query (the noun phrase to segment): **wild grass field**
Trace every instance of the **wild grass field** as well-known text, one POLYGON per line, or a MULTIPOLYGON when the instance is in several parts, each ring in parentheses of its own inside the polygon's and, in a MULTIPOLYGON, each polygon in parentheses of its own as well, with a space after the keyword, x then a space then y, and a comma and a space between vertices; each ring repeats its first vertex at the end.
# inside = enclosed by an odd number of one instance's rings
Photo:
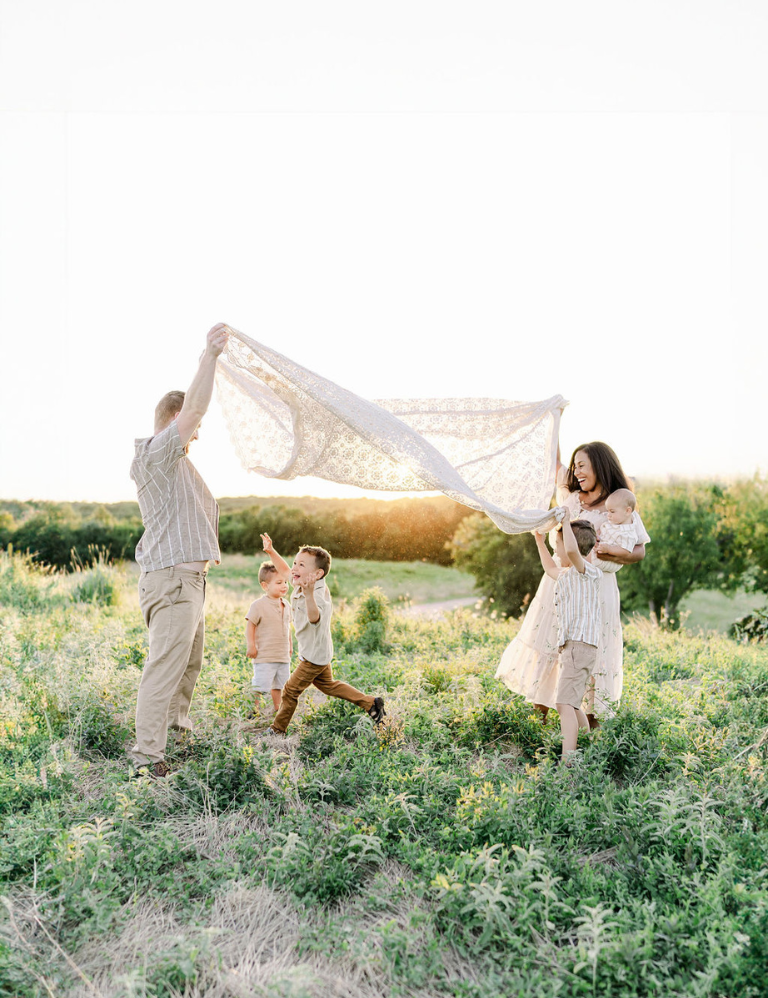
POLYGON ((458 612, 438 621, 391 614, 385 638, 353 604, 338 614, 336 674, 386 698, 388 717, 379 729, 348 704, 308 696, 284 744, 266 744, 246 717, 250 704, 240 613, 232 593, 214 586, 208 612, 207 662, 195 695, 195 739, 170 746, 173 774, 167 781, 129 780, 125 752, 146 642, 130 572, 105 566, 64 578, 33 570, 20 558, 0 554, 0 895, 0 993, 21 996, 232 996, 468 998, 583 996, 757 998, 768 993, 768 651, 715 636, 668 633, 639 622, 626 627, 626 693, 620 713, 591 740, 585 736, 576 766, 560 767, 556 719, 543 723, 493 678, 496 661, 518 625, 458 612))
MULTIPOLYGON (((329 582, 334 599, 347 601, 359 596, 363 590, 373 587, 380 587, 390 601, 406 603, 413 602, 424 603, 439 602, 477 595, 474 576, 452 567, 447 567, 422 561, 406 562, 372 561, 357 559, 334 559, 329 582)), ((240 554, 224 554, 221 565, 211 569, 209 573, 209 585, 213 594, 228 595, 237 599, 256 598, 261 592, 258 581, 258 569, 266 557, 240 554)))

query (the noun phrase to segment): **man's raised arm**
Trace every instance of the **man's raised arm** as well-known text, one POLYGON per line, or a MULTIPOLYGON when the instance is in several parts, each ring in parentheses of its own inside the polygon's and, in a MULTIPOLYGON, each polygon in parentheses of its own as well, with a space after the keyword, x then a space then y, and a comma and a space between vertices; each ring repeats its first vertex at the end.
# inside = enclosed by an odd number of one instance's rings
POLYGON ((186 445, 192 440, 203 417, 206 413, 211 400, 216 366, 218 358, 226 346, 229 334, 228 327, 223 323, 218 323, 208 332, 206 347, 200 361, 199 367, 188 390, 181 410, 176 421, 182 447, 186 445))

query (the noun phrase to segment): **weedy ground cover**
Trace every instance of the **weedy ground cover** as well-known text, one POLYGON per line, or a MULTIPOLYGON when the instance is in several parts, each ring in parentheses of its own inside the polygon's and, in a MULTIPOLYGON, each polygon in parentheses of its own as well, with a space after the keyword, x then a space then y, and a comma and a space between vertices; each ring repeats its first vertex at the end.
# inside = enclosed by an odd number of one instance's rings
POLYGON ((224 593, 208 611, 208 659, 195 696, 196 736, 168 747, 174 774, 167 782, 129 781, 125 754, 146 641, 130 576, 106 565, 95 584, 38 573, 24 560, 3 555, 0 565, 0 896, 0 992, 30 998, 46 995, 170 996, 472 996, 763 996, 768 985, 768 651, 723 638, 669 633, 635 622, 626 631, 626 693, 621 712, 592 739, 584 735, 577 765, 561 768, 556 718, 543 722, 493 678, 496 662, 518 625, 457 612, 439 622, 390 613, 370 594, 338 616, 336 674, 386 697, 388 715, 380 728, 348 704, 307 697, 286 742, 272 746, 246 718, 250 704, 241 612, 224 593))

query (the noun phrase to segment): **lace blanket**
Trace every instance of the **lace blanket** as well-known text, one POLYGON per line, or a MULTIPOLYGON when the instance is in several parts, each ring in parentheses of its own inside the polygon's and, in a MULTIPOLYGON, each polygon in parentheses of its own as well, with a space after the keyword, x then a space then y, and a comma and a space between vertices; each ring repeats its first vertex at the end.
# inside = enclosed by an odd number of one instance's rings
POLYGON ((492 399, 424 399, 367 401, 232 329, 228 344, 217 365, 217 391, 233 443, 243 467, 266 477, 288 480, 309 475, 370 490, 411 491, 440 491, 454 500, 487 514, 505 533, 551 528, 559 517, 549 507, 554 488, 557 442, 561 412, 566 403, 560 395, 535 404, 492 399))

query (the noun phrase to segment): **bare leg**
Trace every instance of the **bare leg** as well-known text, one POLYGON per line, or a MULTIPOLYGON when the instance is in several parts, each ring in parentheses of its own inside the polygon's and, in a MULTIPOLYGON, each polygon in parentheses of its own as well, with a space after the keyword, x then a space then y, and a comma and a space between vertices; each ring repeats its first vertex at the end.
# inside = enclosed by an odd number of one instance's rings
POLYGON ((281 690, 272 688, 271 691, 272 700, 275 711, 279 711, 281 703, 281 690))
POLYGON ((542 716, 542 721, 546 720, 549 710, 549 709, 546 705, 534 703, 534 707, 542 716))
POLYGON ((585 695, 584 704, 586 708, 586 717, 591 731, 599 728, 600 724, 594 712, 595 698, 595 682, 594 677, 591 677, 587 687, 587 691, 585 695))
POLYGON ((557 703, 556 708, 560 717, 562 739, 562 755, 563 759, 577 748, 578 731, 580 727, 586 728, 588 724, 587 718, 583 711, 568 704, 557 703))

